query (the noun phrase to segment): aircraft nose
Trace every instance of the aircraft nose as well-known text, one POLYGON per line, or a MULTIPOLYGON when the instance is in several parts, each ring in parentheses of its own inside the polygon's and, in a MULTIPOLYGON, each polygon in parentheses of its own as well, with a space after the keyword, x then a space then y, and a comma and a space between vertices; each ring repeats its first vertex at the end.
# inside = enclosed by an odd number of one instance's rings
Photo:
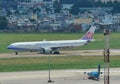
POLYGON ((11 45, 7 46, 7 49, 13 49, 13 47, 14 46, 11 45))
POLYGON ((15 50, 19 50, 21 49, 16 46, 12 44, 12 45, 7 46, 7 49, 15 50))
POLYGON ((10 44, 8 47, 7 45, 7 49, 11 49, 11 48, 10 44))

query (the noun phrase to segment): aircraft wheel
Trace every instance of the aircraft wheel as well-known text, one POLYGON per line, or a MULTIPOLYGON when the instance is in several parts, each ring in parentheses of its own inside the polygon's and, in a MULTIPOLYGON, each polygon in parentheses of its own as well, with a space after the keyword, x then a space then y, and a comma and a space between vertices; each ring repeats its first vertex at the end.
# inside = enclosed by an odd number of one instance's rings
POLYGON ((88 79, 91 79, 91 77, 88 77, 88 79))
POLYGON ((43 54, 45 54, 46 53, 44 48, 43 50, 43 54))
POLYGON ((54 52, 54 54, 60 54, 60 52, 54 52))
POLYGON ((18 55, 18 53, 19 52, 15 51, 15 54, 18 55))

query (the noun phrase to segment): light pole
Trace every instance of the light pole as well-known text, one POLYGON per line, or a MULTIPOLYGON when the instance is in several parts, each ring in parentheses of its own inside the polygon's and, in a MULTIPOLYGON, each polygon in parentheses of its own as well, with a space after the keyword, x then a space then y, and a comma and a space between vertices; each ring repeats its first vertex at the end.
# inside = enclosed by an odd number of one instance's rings
POLYGON ((109 18, 111 17, 105 16, 105 20, 104 18, 101 23, 98 23, 104 27, 104 84, 110 84, 110 79, 109 74, 110 72, 109 73, 110 69, 110 51, 109 47, 110 33, 110 25, 112 25, 113 24, 111 19, 109 18))
POLYGON ((110 34, 110 30, 109 29, 105 29, 104 32, 104 42, 105 40, 104 47, 104 64, 105 62, 104 67, 104 84, 110 84, 110 80, 109 73, 110 69, 109 71, 110 63, 110 53, 109 44, 110 34))
POLYGON ((48 66, 49 70, 49 74, 48 83, 54 82, 51 80, 51 57, 49 52, 48 61, 49 65, 48 66))

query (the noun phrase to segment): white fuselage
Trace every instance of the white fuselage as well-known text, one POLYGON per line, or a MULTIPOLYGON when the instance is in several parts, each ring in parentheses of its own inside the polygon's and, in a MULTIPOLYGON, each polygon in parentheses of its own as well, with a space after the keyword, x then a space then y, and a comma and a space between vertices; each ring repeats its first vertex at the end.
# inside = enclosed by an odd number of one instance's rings
POLYGON ((50 53, 54 52, 55 53, 59 53, 58 50, 60 48, 66 48, 73 47, 77 47, 85 45, 89 42, 93 41, 93 37, 94 33, 96 27, 95 26, 91 26, 91 27, 88 31, 81 39, 75 40, 68 40, 54 41, 44 41, 46 40, 42 41, 30 42, 21 42, 13 43, 8 46, 8 49, 11 49, 16 51, 21 50, 32 50, 30 51, 34 50, 41 51, 42 49, 43 53, 50 53))
POLYGON ((87 40, 65 40, 61 41, 43 41, 29 42, 23 42, 13 43, 8 46, 9 49, 18 50, 42 50, 40 49, 50 50, 54 48, 58 48, 73 47, 82 46, 86 44, 87 42, 87 40))

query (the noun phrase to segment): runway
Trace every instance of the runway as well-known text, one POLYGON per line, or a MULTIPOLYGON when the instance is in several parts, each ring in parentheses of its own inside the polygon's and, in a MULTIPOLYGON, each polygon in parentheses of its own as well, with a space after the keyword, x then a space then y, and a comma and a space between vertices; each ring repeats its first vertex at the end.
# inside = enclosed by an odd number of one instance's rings
MULTIPOLYGON (((87 79, 87 75, 82 74, 85 72, 94 71, 96 71, 96 69, 74 69, 72 70, 52 70, 51 73, 51 80, 55 82, 52 82, 52 84, 104 84, 103 73, 100 77, 100 80, 99 81, 93 80, 89 80, 87 79)), ((27 72, 23 71, 25 72, 5 72, 0 73, 0 82, 1 82, 0 84, 48 84, 48 71, 25 71, 27 72)), ((112 70, 111 68, 110 79, 110 84, 118 84, 120 81, 120 68, 113 68, 112 70)), ((103 69, 102 70, 103 72, 103 69)))
MULTIPOLYGON (((71 55, 76 56, 103 56, 103 50, 79 50, 75 51, 60 51, 60 54, 49 54, 52 56, 73 56, 71 55)), ((42 57, 49 56, 48 54, 38 54, 38 52, 19 52, 18 56, 17 54, 16 56, 14 52, 12 53, 10 53, 0 54, 0 58, 8 58, 21 57, 39 57, 44 56, 42 57)), ((110 55, 113 56, 119 56, 120 54, 120 49, 111 49, 110 51, 110 55)))

